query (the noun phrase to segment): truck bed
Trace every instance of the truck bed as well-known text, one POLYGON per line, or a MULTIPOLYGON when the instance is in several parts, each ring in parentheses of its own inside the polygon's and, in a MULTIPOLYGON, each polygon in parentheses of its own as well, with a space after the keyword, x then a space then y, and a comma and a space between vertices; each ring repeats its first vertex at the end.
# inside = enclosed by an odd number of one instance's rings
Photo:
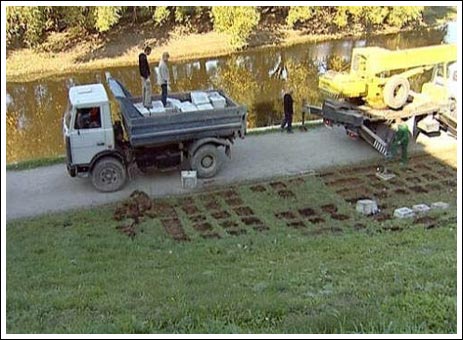
MULTIPOLYGON (((131 96, 121 83, 112 78, 108 78, 108 84, 120 106, 122 119, 130 144, 135 147, 152 146, 189 141, 210 137, 227 138, 244 137, 246 129, 246 107, 237 104, 221 91, 214 90, 222 95, 226 100, 226 107, 192 112, 181 112, 169 111, 165 113, 159 113, 144 117, 133 104, 141 102, 141 98, 131 96)), ((169 94, 169 98, 174 98, 182 101, 191 100, 190 92, 169 94)), ((152 100, 160 100, 160 96, 154 95, 152 100)))

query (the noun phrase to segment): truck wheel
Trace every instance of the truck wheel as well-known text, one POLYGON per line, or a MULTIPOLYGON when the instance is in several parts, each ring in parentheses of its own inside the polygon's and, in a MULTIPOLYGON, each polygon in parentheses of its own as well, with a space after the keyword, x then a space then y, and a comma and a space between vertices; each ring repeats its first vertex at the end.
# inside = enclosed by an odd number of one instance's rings
POLYGON ((406 102, 409 96, 410 86, 409 81, 405 78, 398 76, 392 76, 386 83, 383 92, 383 96, 385 104, 390 107, 394 109, 398 109, 402 107, 406 102))
POLYGON ((200 147, 194 154, 191 160, 191 169, 196 170, 199 178, 209 178, 215 176, 219 169, 221 164, 218 149, 215 145, 209 144, 200 147))
POLYGON ((126 181, 127 176, 125 167, 118 159, 111 157, 104 157, 97 161, 93 168, 91 172, 91 178, 93 186, 98 190, 104 192, 113 192, 118 190, 123 187, 126 181))

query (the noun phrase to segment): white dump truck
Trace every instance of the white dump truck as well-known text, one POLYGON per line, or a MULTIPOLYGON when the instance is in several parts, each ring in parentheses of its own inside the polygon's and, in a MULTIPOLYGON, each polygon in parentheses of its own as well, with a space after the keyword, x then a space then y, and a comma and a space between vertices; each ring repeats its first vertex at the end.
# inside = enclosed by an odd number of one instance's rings
POLYGON ((113 95, 119 104, 120 110, 119 115, 112 115, 110 101, 104 85, 99 83, 69 87, 69 103, 63 119, 63 132, 66 146, 67 170, 71 176, 90 177, 94 187, 100 191, 107 192, 117 191, 126 184, 128 169, 133 165, 142 170, 153 168, 158 169, 172 168, 187 163, 189 168, 197 171, 198 177, 207 178, 214 176, 220 170, 221 160, 218 147, 223 147, 226 154, 230 157, 230 147, 236 137, 244 138, 246 131, 246 107, 237 104, 221 91, 209 91, 178 93, 170 93, 170 104, 163 110, 156 104, 161 99, 154 95, 152 109, 143 108, 141 97, 133 97, 121 83, 107 74, 107 84, 113 95), (209 103, 192 104, 192 100, 198 97, 209 103), (113 121, 113 117, 121 117, 113 121))

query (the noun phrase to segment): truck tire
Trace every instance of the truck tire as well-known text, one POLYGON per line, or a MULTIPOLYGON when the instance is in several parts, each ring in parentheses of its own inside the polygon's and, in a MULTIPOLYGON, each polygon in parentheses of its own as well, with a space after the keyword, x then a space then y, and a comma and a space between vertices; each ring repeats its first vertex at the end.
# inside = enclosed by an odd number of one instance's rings
POLYGON ((102 192, 113 192, 118 190, 122 188, 125 183, 127 178, 127 174, 125 166, 121 162, 121 161, 113 157, 103 157, 97 161, 93 168, 91 172, 91 180, 94 187, 98 190, 102 192))
POLYGON ((221 161, 217 146, 210 144, 205 144, 196 151, 192 157, 191 162, 191 168, 197 171, 197 176, 200 178, 209 178, 215 176, 219 170, 221 165, 221 161))
POLYGON ((405 78, 398 76, 392 76, 386 83, 383 92, 383 96, 385 104, 391 108, 395 109, 399 109, 405 104, 407 100, 409 95, 410 87, 409 81, 405 78))

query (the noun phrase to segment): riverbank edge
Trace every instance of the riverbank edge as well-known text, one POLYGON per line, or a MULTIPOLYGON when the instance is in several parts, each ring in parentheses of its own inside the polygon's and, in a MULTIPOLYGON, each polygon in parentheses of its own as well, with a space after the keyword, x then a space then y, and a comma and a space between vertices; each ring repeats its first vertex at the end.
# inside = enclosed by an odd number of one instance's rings
MULTIPOLYGON (((8 64, 8 57, 6 60, 7 65, 6 70, 6 79, 7 83, 13 83, 30 82, 55 76, 66 76, 71 74, 87 72, 100 69, 128 66, 133 66, 137 64, 137 58, 131 55, 122 55, 111 59, 102 58, 82 63, 73 62, 63 67, 62 63, 50 62, 53 68, 30 70, 25 71, 19 68, 20 62, 16 61, 13 66, 8 64)), ((173 55, 171 59, 172 62, 185 62, 197 59, 221 57, 228 55, 234 55, 247 52, 259 51, 277 47, 285 48, 302 44, 344 39, 357 39, 368 34, 364 32, 349 34, 342 32, 331 34, 304 34, 299 31, 293 30, 288 30, 285 38, 277 44, 266 44, 258 45, 242 50, 233 50, 229 48, 216 49, 218 47, 205 45, 202 50, 190 52, 186 52, 182 55, 177 57, 173 55)), ((372 37, 390 34, 402 33, 416 30, 416 27, 397 28, 389 27, 369 34, 372 37)), ((439 29, 445 26, 445 22, 440 22, 433 25, 423 25, 421 29, 426 30, 430 30, 439 29)), ((169 43, 161 48, 169 51, 169 43)), ((53 58, 47 56, 45 59, 52 60, 53 58)), ((26 54, 23 59, 29 58, 26 54)), ((225 33, 223 38, 226 39, 225 33)))
MULTIPOLYGON (((66 157, 63 153, 63 155, 33 159, 15 162, 6 164, 6 171, 16 171, 27 170, 47 166, 63 163, 65 162, 66 157)), ((280 132, 281 129, 279 125, 271 125, 273 126, 260 127, 247 130, 247 135, 260 135, 280 132)), ((322 125, 323 121, 320 119, 305 122, 304 127, 308 128, 311 127, 318 127, 322 125)), ((302 122, 297 122, 292 125, 296 128, 302 128, 302 122)))

